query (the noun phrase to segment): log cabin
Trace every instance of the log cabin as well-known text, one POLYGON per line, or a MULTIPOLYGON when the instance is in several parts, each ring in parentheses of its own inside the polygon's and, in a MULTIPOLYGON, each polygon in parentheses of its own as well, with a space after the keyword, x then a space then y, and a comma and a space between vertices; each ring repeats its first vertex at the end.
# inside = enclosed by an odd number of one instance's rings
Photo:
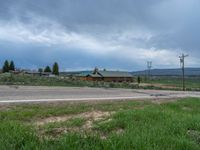
POLYGON ((92 73, 91 73, 84 75, 79 76, 80 81, 81 80, 92 81, 97 81, 112 82, 132 82, 133 80, 133 76, 129 72, 115 71, 102 71, 96 70, 92 73))

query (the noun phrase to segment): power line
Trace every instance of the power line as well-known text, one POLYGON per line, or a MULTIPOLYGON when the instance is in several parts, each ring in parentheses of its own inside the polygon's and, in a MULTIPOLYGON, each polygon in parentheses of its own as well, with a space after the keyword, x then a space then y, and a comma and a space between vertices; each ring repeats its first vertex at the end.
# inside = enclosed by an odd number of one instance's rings
POLYGON ((150 74, 152 66, 152 61, 147 61, 148 76, 150 77, 150 74))
POLYGON ((151 71, 152 65, 152 61, 147 61, 147 66, 148 76, 147 74, 148 78, 149 80, 150 78, 151 71))
POLYGON ((190 55, 181 54, 183 55, 179 56, 181 68, 182 70, 182 81, 183 91, 185 91, 185 58, 189 56, 190 55))

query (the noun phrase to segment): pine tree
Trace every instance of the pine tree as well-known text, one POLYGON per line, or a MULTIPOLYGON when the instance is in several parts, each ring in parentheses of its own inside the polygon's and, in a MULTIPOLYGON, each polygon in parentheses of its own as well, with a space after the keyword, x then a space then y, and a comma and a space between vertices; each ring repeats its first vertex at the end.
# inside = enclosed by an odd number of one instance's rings
POLYGON ((53 74, 58 75, 59 75, 59 67, 57 62, 55 62, 53 66, 53 74))
POLYGON ((2 69, 3 73, 8 72, 9 72, 9 66, 10 68, 9 63, 7 59, 4 63, 3 70, 2 69))
POLYGON ((46 66, 46 69, 45 67, 44 72, 48 72, 48 73, 52 72, 50 67, 48 66, 46 66))
POLYGON ((13 61, 10 62, 9 70, 14 71, 15 71, 15 65, 13 61))

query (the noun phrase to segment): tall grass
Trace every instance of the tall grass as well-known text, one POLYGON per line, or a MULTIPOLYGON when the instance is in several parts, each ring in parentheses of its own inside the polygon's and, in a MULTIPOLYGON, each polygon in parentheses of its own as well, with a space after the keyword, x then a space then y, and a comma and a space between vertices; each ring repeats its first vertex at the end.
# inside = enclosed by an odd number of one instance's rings
POLYGON ((86 103, 80 104, 57 105, 56 108, 52 106, 37 105, 33 106, 28 105, 20 106, 7 110, 2 110, 0 113, 0 149, 39 149, 43 150, 46 149, 50 150, 61 149, 85 149, 90 150, 111 149, 115 150, 117 149, 156 150, 196 150, 200 149, 200 99, 194 98, 188 98, 177 102, 165 103, 159 105, 148 102, 122 102, 87 104, 86 103), (32 125, 30 125, 28 120, 32 118, 31 122, 39 118, 45 118, 51 111, 51 116, 60 115, 64 115, 78 112, 93 111, 91 110, 112 111, 116 111, 116 113, 112 115, 112 120, 103 122, 99 121, 95 122, 91 132, 74 132, 66 133, 55 139, 42 138, 37 133, 36 128, 32 125), (43 111, 36 111, 33 114, 27 112, 34 112, 33 110, 39 110, 43 108, 43 111), (71 106, 71 112, 63 111, 63 109, 69 109, 71 106), (104 135, 106 138, 102 139, 100 135, 104 135), (119 134, 118 130, 122 130, 119 134), (81 111, 78 111, 80 107, 81 111))
POLYGON ((133 84, 125 83, 100 82, 96 81, 88 81, 76 80, 67 78, 55 77, 44 77, 28 75, 21 75, 23 74, 17 75, 12 74, 6 73, 8 74, 0 74, 0 84, 3 85, 24 85, 43 86, 58 86, 77 87, 94 87, 113 88, 137 88, 137 85, 133 84))
MULTIPOLYGON (((163 90, 161 89, 176 90, 182 90, 182 81, 181 77, 161 77, 151 78, 151 80, 146 80, 142 77, 142 83, 147 83, 150 85, 141 86, 137 86, 139 85, 135 82, 131 83, 121 82, 123 83, 113 82, 92 81, 86 81, 76 80, 68 78, 54 77, 56 78, 42 77, 38 76, 24 75, 20 74, 20 75, 11 74, 7 73, 8 74, 0 74, 0 85, 21 85, 42 86, 56 86, 77 87, 90 87, 111 88, 119 88, 140 89, 156 89, 163 90), (160 86, 157 84, 161 84, 165 86, 160 86)), ((200 89, 200 77, 187 77, 186 80, 186 86, 187 90, 194 90, 199 91, 200 89)))

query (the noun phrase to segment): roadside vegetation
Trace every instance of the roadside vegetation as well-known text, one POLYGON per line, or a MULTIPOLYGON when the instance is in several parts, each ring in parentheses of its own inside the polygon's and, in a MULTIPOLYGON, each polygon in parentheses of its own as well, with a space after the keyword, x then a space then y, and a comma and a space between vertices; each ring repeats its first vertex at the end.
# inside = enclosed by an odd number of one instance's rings
MULTIPOLYGON (((171 90, 182 90, 181 78, 157 77, 150 80, 146 80, 143 78, 137 78, 136 76, 135 82, 131 83, 122 82, 122 83, 113 82, 91 81, 84 81, 75 79, 68 77, 57 76, 55 77, 50 77, 36 76, 24 74, 25 75, 21 74, 3 73, 5 74, 0 74, 0 85, 20 85, 41 86, 56 86, 77 87, 90 87, 111 88, 120 88, 141 89, 153 89, 166 90, 164 89, 171 90)), ((188 77, 186 80, 186 88, 187 90, 200 91, 200 77, 188 77)))
POLYGON ((177 150, 181 149, 188 150, 195 150, 200 149, 200 99, 196 98, 188 98, 180 100, 167 100, 137 101, 123 101, 97 102, 87 103, 89 102, 75 103, 69 102, 41 104, 1 105, 0 108, 0 149, 14 149, 18 150, 29 149, 47 150, 62 149, 89 149, 93 150, 98 149, 116 149, 157 150, 163 150, 172 149, 177 150))
MULTIPOLYGON (((151 84, 159 87, 159 86, 161 87, 181 89, 182 87, 182 77, 180 76, 154 76, 156 77, 151 77, 151 79, 150 80, 146 79, 148 80, 143 79, 144 83, 151 84)), ((186 77, 185 78, 186 90, 195 90, 199 91, 200 89, 200 76, 188 76, 186 77)))
POLYGON ((21 85, 40 86, 57 86, 76 87, 93 87, 112 88, 138 88, 138 84, 122 83, 105 82, 101 82, 95 81, 97 82, 90 81, 86 81, 78 80, 67 77, 55 76, 57 77, 49 77, 37 76, 22 74, 17 75, 9 73, 3 73, 5 74, 0 74, 0 85, 21 85))
MULTIPOLYGON (((52 68, 48 65, 44 68, 39 68, 37 73, 35 74, 27 73, 24 72, 16 69, 14 61, 10 60, 12 61, 5 60, 5 61, 2 68, 2 73, 0 73, 0 85, 18 85, 41 86, 56 86, 79 87, 88 87, 111 88, 118 88, 141 89, 146 89, 169 90, 182 90, 182 77, 180 76, 154 76, 150 77, 140 76, 134 76, 133 78, 134 82, 114 82, 92 81, 85 81, 79 80, 75 77, 69 75, 67 76, 60 74, 59 70, 59 66, 57 62, 53 64, 52 68), (47 75, 46 77, 42 75, 43 74, 47 75)), ((186 77, 186 90, 195 91, 200 91, 200 76, 189 76, 191 77, 186 77)))

